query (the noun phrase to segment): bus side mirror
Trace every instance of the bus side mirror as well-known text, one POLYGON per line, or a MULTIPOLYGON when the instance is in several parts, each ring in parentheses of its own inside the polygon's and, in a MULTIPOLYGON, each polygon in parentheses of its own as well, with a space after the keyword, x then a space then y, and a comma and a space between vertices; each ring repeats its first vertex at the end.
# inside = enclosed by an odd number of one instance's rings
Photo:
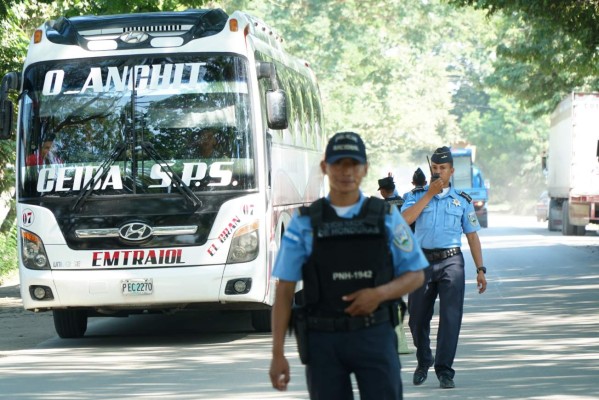
POLYGON ((9 90, 17 90, 19 78, 17 72, 10 72, 3 77, 0 88, 0 139, 9 139, 12 131, 12 123, 14 108, 13 103, 8 98, 9 90))
POLYGON ((270 90, 266 92, 267 124, 270 129, 279 130, 288 128, 287 109, 287 104, 285 92, 282 90, 279 89, 275 90, 270 90))

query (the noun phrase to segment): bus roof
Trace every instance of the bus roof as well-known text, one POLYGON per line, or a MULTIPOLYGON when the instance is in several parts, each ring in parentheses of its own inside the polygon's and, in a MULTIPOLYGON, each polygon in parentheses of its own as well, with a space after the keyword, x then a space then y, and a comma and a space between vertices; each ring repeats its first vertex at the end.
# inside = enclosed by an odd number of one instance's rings
POLYGON ((55 21, 48 23, 47 36, 50 41, 59 44, 69 44, 76 45, 86 41, 84 38, 96 38, 108 35, 117 35, 133 31, 159 35, 162 32, 180 31, 186 42, 193 39, 218 34, 224 27, 229 17, 222 9, 199 10, 191 9, 180 12, 160 12, 97 16, 81 16, 69 18, 61 17, 55 21))

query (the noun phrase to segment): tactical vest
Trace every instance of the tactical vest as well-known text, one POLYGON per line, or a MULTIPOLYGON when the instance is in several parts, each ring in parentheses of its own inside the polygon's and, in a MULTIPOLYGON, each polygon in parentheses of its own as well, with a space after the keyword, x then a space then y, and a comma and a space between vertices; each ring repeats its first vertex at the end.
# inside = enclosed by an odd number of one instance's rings
POLYGON ((300 214, 310 216, 313 233, 313 250, 302 270, 303 286, 303 305, 307 307, 311 315, 331 317, 348 316, 343 310, 351 303, 341 300, 343 296, 364 288, 374 287, 389 282, 394 278, 391 255, 385 228, 385 215, 389 210, 389 205, 379 198, 368 198, 364 202, 359 214, 351 219, 339 217, 329 203, 323 199, 316 200, 310 207, 301 207, 300 214))
POLYGON ((389 204, 396 205, 399 209, 404 203, 404 199, 400 196, 396 196, 394 197, 390 197, 385 199, 385 201, 389 204))

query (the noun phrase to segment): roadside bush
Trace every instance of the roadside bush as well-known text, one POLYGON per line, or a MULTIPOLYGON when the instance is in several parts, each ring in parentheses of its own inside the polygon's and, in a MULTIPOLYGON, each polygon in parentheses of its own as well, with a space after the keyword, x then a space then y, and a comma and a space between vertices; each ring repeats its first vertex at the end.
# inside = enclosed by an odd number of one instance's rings
POLYGON ((0 232, 0 282, 2 281, 2 277, 7 275, 18 268, 17 245, 17 238, 16 219, 12 225, 11 229, 4 233, 0 232))

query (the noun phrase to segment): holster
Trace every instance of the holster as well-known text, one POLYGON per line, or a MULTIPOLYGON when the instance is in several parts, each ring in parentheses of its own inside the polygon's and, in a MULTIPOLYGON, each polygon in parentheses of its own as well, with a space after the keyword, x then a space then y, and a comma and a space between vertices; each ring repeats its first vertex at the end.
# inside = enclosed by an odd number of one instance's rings
POLYGON ((296 307, 292 309, 290 330, 295 334, 300 360, 304 365, 309 363, 308 338, 308 323, 307 321, 308 315, 306 307, 296 307))
POLYGON ((400 317, 400 313, 400 309, 399 302, 394 302, 390 305, 389 309, 391 316, 390 320, 393 327, 394 327, 398 326, 400 322, 400 318, 403 320, 403 317, 400 317))

